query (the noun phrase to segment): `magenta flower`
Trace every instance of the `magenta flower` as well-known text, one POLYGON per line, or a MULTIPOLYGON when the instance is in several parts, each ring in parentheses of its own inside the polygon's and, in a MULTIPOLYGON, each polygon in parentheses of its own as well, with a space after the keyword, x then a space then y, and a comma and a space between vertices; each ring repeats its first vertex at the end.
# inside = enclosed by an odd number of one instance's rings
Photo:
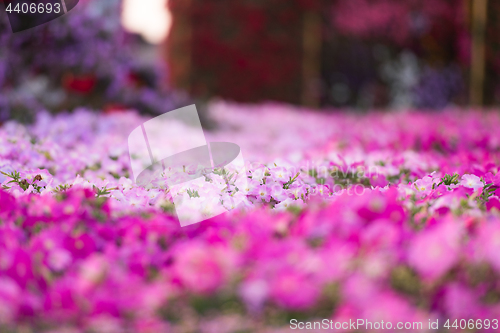
POLYGON ((48 319, 58 322, 59 324, 70 323, 76 320, 79 316, 83 314, 81 306, 85 304, 84 298, 75 290, 74 285, 69 279, 63 279, 57 283, 45 293, 43 303, 43 308, 48 319))
POLYGON ((69 236, 68 235, 64 241, 64 246, 66 250, 70 252, 73 257, 78 258, 84 258, 86 257, 95 251, 96 247, 95 241, 93 239, 89 234, 82 234, 75 237, 69 236))
POLYGON ((385 218, 397 223, 402 223, 405 218, 405 213, 397 199, 398 193, 393 187, 383 194, 381 192, 373 190, 361 195, 358 204, 362 202, 362 206, 358 210, 358 215, 367 221, 372 221, 381 218, 385 218))
POLYGON ((494 175, 490 172, 489 172, 484 175, 484 179, 486 184, 491 184, 496 187, 500 187, 500 172, 496 173, 496 175, 494 175))
POLYGON ((4 274, 9 277, 19 285, 20 287, 25 288, 32 282, 34 277, 33 264, 32 258, 28 252, 23 249, 18 248, 7 253, 1 256, 2 265, 4 274))
POLYGON ((8 215, 16 209, 17 205, 14 197, 10 194, 4 191, 0 191, 0 216, 4 215, 8 215))

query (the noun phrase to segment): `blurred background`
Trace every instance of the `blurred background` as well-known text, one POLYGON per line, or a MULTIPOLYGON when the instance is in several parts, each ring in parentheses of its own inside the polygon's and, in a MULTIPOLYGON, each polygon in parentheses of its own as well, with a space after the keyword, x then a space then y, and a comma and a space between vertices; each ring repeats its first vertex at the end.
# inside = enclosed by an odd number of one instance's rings
POLYGON ((316 108, 348 108, 354 110, 383 109, 405 110, 413 108, 437 110, 452 106, 493 106, 500 102, 499 18, 500 0, 244 0, 234 1, 206 0, 81 0, 76 8, 60 19, 24 32, 12 34, 4 10, 1 15, 0 34, 0 119, 17 118, 29 121, 31 111, 44 109, 54 112, 82 107, 90 107, 110 112, 133 107, 145 113, 161 113, 197 101, 202 102, 217 98, 239 102, 252 103, 275 101, 316 108))
POLYGON ((498 90, 497 43, 497 0, 450 0, 395 0, 225 1, 172 1, 168 4, 173 21, 165 47, 171 71, 171 82, 173 86, 185 89, 195 96, 209 97, 216 96, 243 102, 255 102, 269 99, 316 107, 347 107, 359 109, 380 108, 409 108, 439 109, 451 105, 484 104, 489 105, 498 103, 494 93, 498 90))

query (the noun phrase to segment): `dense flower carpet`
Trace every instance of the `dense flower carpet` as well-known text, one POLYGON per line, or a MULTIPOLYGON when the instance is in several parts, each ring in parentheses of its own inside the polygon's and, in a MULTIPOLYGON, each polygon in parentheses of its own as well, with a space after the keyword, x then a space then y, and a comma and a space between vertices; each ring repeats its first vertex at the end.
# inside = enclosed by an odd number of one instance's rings
MULTIPOLYGON (((453 110, 437 113, 324 113, 277 105, 244 106, 217 102, 208 107, 215 126, 206 136, 209 141, 227 141, 239 144, 247 164, 247 184, 237 191, 246 195, 243 204, 230 212, 181 229, 167 188, 139 188, 132 180, 126 139, 131 130, 147 119, 132 111, 108 114, 83 110, 54 116, 41 112, 31 126, 8 121, 0 127, 0 265, 0 332, 219 332, 289 332, 291 320, 311 322, 327 319, 333 324, 359 320, 390 323, 422 322, 425 332, 429 321, 452 325, 455 320, 470 320, 492 330, 500 317, 500 198, 500 113, 453 110)), ((193 201, 221 194, 198 191, 193 201)), ((212 180, 219 188, 227 185, 215 176, 212 180)))

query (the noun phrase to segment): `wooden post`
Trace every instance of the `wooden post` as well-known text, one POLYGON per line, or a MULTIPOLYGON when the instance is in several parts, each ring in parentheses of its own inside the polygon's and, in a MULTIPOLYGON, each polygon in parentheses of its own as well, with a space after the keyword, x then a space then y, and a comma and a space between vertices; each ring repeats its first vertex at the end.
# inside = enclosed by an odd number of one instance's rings
POLYGON ((471 62, 470 101, 472 105, 478 106, 482 106, 484 102, 485 62, 486 64, 485 53, 485 37, 487 18, 487 0, 472 0, 472 39, 471 62))
POLYGON ((166 44, 167 60, 169 64, 169 77, 170 85, 190 93, 192 80, 192 32, 191 12, 194 0, 169 0, 169 7, 171 10, 172 20, 172 24, 166 44), (175 2, 174 5, 170 3, 175 2))
POLYGON ((302 95, 301 99, 304 106, 315 107, 319 107, 319 100, 318 87, 321 77, 321 45, 322 41, 321 16, 318 12, 309 11, 304 14, 303 47, 304 52, 303 59, 303 74, 302 95))

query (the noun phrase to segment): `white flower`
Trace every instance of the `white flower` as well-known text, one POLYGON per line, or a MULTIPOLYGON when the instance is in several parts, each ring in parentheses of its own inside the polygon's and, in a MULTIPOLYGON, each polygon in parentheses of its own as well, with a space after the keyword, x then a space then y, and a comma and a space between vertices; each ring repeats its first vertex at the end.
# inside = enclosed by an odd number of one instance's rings
POLYGON ((295 200, 291 199, 292 198, 287 198, 287 199, 278 204, 276 204, 274 208, 279 211, 281 211, 285 210, 290 206, 294 204, 295 200))
POLYGON ((467 174, 462 176, 462 180, 460 183, 462 186, 476 190, 484 187, 484 185, 480 178, 478 176, 474 175, 467 175, 467 174))
POLYGON ((252 180, 255 180, 259 182, 263 182, 262 181, 265 176, 266 170, 265 168, 260 168, 252 171, 252 180))

